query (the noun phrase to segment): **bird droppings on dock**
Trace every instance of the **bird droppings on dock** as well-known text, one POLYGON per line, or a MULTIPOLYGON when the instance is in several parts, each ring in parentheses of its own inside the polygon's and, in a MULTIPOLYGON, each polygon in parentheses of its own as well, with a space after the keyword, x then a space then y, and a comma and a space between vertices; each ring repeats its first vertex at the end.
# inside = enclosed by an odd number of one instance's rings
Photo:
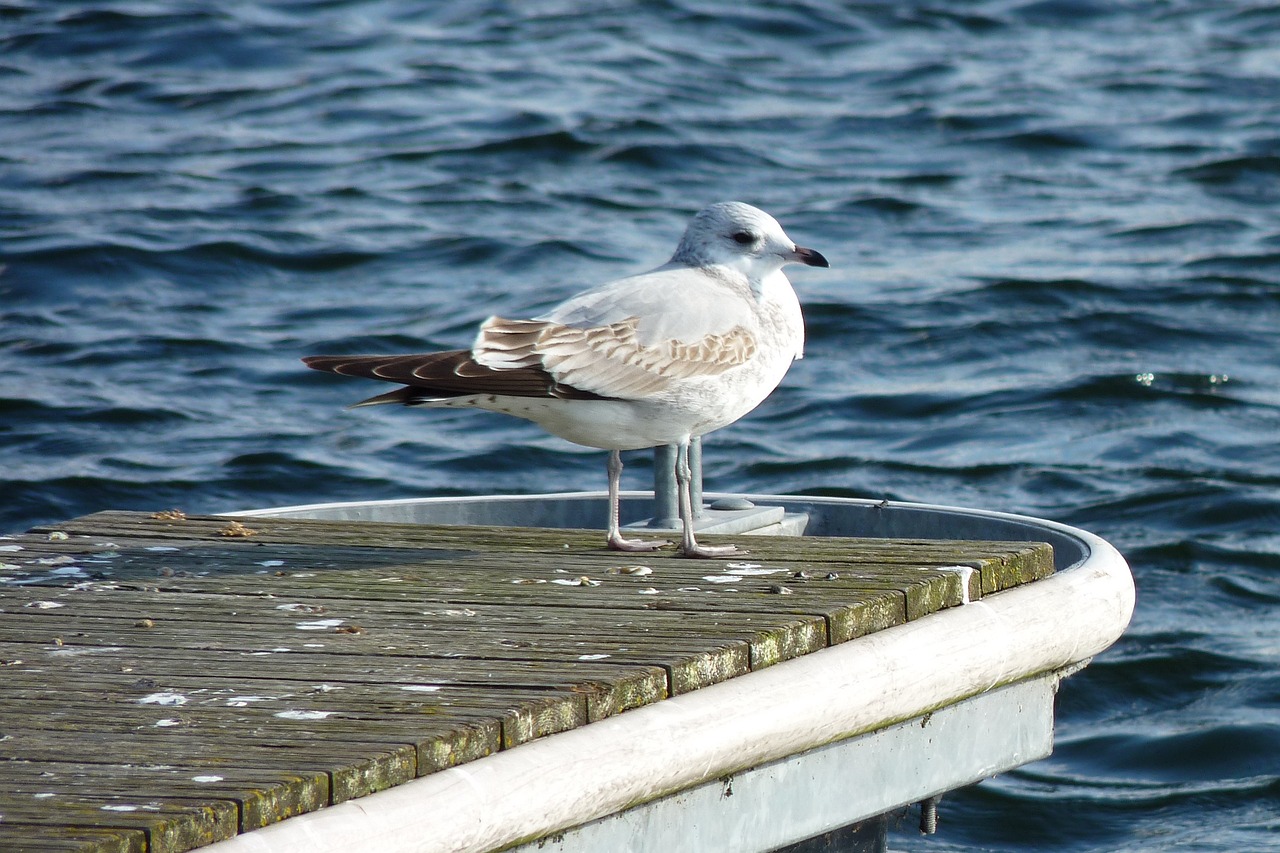
POLYGON ((275 609, 290 612, 312 614, 317 614, 325 612, 325 608, 320 605, 301 603, 286 603, 277 605, 275 609))
POLYGON ((554 579, 551 583, 568 586, 599 586, 602 582, 587 576, 581 576, 571 579, 554 579))
POLYGON ((783 572, 785 570, 775 568, 771 569, 757 565, 734 568, 730 566, 725 569, 730 569, 737 575, 749 577, 766 577, 783 572))
POLYGON ((971 587, 974 576, 975 568, 970 565, 941 566, 941 570, 954 572, 959 576, 962 593, 961 605, 969 604, 971 600, 971 587))
POLYGON ((294 627, 299 630, 312 631, 335 628, 343 624, 344 620, 339 618, 337 619, 326 619, 297 623, 294 627))
POLYGON ((331 711, 313 710, 287 710, 278 712, 273 715, 279 718, 306 721, 321 720, 331 716, 336 712, 331 711))
POLYGON ((83 569, 76 566, 63 566, 63 567, 51 570, 49 574, 57 577, 78 578, 88 578, 88 573, 83 569))

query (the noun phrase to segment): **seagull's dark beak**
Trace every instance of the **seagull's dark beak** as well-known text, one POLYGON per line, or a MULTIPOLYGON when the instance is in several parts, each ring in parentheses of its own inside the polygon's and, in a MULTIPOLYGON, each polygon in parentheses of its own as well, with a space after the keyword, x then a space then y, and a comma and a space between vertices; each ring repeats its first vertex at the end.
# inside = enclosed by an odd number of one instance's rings
POLYGON ((791 255, 790 259, 808 266, 827 268, 830 266, 826 258, 820 253, 815 250, 806 247, 796 246, 791 255))

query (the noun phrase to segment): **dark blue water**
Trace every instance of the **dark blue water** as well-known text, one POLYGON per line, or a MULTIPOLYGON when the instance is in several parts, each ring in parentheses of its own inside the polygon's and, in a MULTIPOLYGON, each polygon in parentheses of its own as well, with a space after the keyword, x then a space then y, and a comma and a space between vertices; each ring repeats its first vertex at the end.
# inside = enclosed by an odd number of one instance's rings
MULTIPOLYGON (((589 284, 665 261, 690 213, 712 200, 741 199, 773 212, 796 240, 825 252, 834 269, 795 272, 809 326, 808 356, 756 414, 707 440, 707 488, 888 497, 1031 513, 1086 527, 1115 542, 1133 562, 1140 605, 1126 638, 1063 688, 1055 756, 944 799, 940 836, 895 835, 898 850, 1237 851, 1280 849, 1280 29, 1280 7, 1222 2, 717 3, 421 2, 333 0, 85 3, 6 0, 0 10, 0 531, 110 508, 218 510, 344 499, 600 488, 604 460, 518 422, 472 412, 341 411, 372 388, 304 370, 301 354, 458 347, 487 314, 523 315, 589 284)), ((625 486, 645 487, 648 464, 637 455, 625 486)))

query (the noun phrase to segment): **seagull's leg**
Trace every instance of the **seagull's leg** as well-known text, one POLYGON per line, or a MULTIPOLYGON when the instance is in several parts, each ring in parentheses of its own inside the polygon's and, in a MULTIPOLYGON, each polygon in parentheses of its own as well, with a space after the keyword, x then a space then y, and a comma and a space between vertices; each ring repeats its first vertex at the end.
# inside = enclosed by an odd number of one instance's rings
POLYGON ((689 439, 680 443, 677 450, 676 473, 681 518, 683 525, 682 555, 688 557, 709 558, 741 556, 749 553, 733 545, 713 546, 698 545, 694 535, 694 511, 691 492, 692 474, 689 458, 689 439))
POLYGON ((619 450, 610 450, 607 464, 609 488, 609 514, 608 547, 613 550, 637 552, 652 551, 672 543, 665 540, 634 540, 622 538, 620 527, 620 479, 623 466, 619 450))

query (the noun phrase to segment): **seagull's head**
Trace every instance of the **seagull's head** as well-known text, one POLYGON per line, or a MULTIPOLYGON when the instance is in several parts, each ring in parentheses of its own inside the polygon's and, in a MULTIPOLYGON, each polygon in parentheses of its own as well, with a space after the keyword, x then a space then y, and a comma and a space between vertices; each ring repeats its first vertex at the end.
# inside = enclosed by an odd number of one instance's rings
POLYGON ((819 267, 830 266, 824 256, 815 250, 798 246, 789 238, 775 219, 763 211, 742 202, 721 202, 709 206, 700 211, 689 224, 671 261, 696 266, 723 266, 736 270, 753 280, 759 280, 790 262, 819 267))

